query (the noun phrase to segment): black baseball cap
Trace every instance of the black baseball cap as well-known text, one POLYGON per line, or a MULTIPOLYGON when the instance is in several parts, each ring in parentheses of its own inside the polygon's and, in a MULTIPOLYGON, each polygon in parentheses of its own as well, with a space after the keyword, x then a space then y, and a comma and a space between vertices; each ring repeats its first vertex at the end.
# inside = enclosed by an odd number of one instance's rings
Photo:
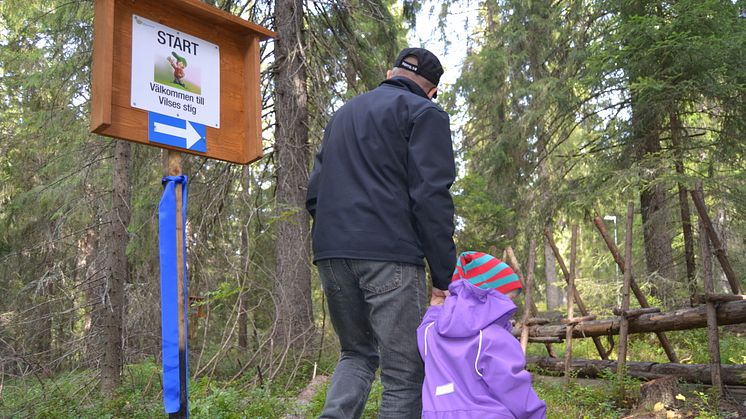
POLYGON ((437 86, 444 71, 438 58, 431 52, 423 48, 406 48, 400 52, 395 62, 394 67, 399 67, 413 72, 423 77, 432 83, 437 86), (407 56, 413 56, 417 58, 417 65, 404 60, 407 56))

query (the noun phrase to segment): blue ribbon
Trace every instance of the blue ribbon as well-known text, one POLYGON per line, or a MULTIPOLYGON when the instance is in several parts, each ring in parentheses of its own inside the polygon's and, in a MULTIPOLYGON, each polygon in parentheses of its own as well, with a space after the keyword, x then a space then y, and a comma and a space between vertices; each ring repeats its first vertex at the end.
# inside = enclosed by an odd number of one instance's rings
MULTIPOLYGON (((161 285, 162 348, 163 360, 163 394, 166 413, 177 413, 181 408, 180 393, 179 338, 178 332, 177 252, 182 252, 184 264, 183 269, 185 335, 186 335, 188 303, 187 304, 186 244, 187 176, 168 176, 163 178, 164 192, 159 207, 159 242, 161 285), (183 184, 182 203, 182 248, 177 250, 176 237, 176 184, 183 184)), ((188 348, 184 347, 184 361, 185 375, 188 379, 187 360, 188 348)), ((188 411, 185 406, 184 412, 188 411)))

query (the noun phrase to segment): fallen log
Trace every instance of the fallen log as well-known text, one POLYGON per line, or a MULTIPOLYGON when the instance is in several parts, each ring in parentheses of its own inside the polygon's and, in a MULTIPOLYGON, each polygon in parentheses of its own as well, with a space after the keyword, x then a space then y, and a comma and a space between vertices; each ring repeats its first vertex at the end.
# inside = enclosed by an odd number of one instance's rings
MULTIPOLYGON (((639 379, 649 380, 672 375, 686 382, 693 383, 711 384, 710 369, 709 364, 684 364, 641 362, 626 362, 626 370, 628 375, 639 379)), ((577 372, 578 376, 589 378, 597 378, 603 370, 616 371, 617 363, 609 360, 594 360, 574 359, 570 369, 577 372)), ((746 365, 742 364, 722 365, 722 380, 724 384, 733 385, 746 385, 746 365)), ((527 363, 538 367, 546 371, 560 372, 564 371, 564 360, 555 358, 527 357, 527 363)))
MULTIPOLYGON (((707 327, 706 312, 704 305, 693 308, 686 308, 670 312, 643 314, 638 317, 629 319, 629 333, 639 333, 684 330, 707 327)), ((573 332, 573 338, 579 338, 594 337, 606 335, 618 335, 620 325, 620 318, 607 319, 584 322, 575 326, 573 332)), ((721 303, 717 308, 717 317, 718 325, 724 325, 746 323, 746 300, 721 303)), ((566 325, 559 324, 551 325, 529 326, 529 337, 549 337, 566 338, 566 325)), ((512 331, 515 336, 520 336, 520 330, 516 329, 512 331)))
POLYGON ((709 293, 705 294, 698 294, 694 297, 694 301, 698 304, 704 304, 708 301, 718 303, 731 301, 735 301, 746 300, 746 295, 736 294, 724 294, 709 293))
POLYGON ((620 308, 614 308, 612 311, 614 315, 620 316, 624 316, 630 318, 639 316, 643 314, 656 313, 660 312, 659 308, 650 307, 648 308, 644 308, 628 310, 623 310, 620 308))

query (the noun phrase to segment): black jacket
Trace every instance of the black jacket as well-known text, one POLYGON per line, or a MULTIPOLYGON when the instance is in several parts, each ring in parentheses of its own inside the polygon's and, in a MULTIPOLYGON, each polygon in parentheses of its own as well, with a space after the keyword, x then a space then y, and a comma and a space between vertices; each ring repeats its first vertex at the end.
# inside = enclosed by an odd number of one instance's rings
POLYGON ((326 127, 322 146, 316 157, 308 188, 306 207, 314 218, 313 237, 314 261, 335 258, 378 260, 424 265, 423 257, 427 258, 435 287, 446 290, 450 282, 456 260, 453 238, 454 228, 454 207, 449 190, 455 178, 455 166, 448 115, 437 105, 431 101, 417 84, 403 76, 384 81, 378 88, 352 99, 336 112, 326 127))

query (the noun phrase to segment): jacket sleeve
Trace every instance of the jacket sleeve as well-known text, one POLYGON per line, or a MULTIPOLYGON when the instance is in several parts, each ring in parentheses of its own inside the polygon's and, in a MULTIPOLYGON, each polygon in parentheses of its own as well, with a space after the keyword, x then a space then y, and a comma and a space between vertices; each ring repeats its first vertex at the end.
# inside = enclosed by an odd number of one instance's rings
MULTIPOLYGON (((417 330, 418 350, 419 348, 420 355, 424 362, 426 355, 426 349, 425 349, 427 345, 426 341, 427 335, 426 336, 427 331, 431 324, 433 324, 437 318, 443 306, 430 306, 426 312, 420 325, 417 330)), ((434 329, 429 333, 437 333, 434 329)))
POLYGON ((455 165, 448 114, 436 108, 428 108, 415 118, 409 140, 408 172, 410 201, 418 236, 422 245, 432 276, 433 286, 442 290, 447 289, 455 266, 456 258, 453 236, 454 230, 454 205, 449 190, 455 179, 455 165))
POLYGON ((497 338, 493 334, 491 338, 484 337, 482 344, 482 351, 477 361, 477 368, 491 395, 512 412, 516 418, 538 419, 546 418, 546 405, 538 396, 532 387, 531 380, 531 374, 525 370, 525 357, 518 341, 508 332, 503 329, 499 329, 497 338))
POLYGON ((332 117, 326 126, 321 144, 318 151, 315 156, 312 172, 309 177, 309 181, 307 189, 306 200, 305 204, 307 210, 311 216, 311 217, 315 219, 318 194, 319 184, 322 168, 323 155, 324 145, 328 139, 330 128, 335 117, 332 117))
POLYGON ((322 159, 323 143, 315 157, 312 171, 309 177, 309 181, 308 185, 305 205, 312 218, 315 218, 318 193, 318 185, 322 167, 322 159))

